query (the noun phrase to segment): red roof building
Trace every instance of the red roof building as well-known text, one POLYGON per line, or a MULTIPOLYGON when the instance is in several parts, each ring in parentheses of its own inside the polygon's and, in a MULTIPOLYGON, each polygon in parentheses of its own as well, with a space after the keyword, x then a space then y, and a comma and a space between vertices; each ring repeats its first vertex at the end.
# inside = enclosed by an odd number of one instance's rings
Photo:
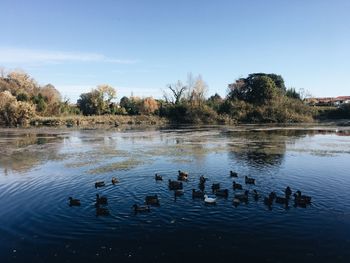
POLYGON ((307 104, 311 105, 320 106, 339 106, 345 103, 350 103, 350 96, 340 96, 336 97, 332 97, 314 98, 309 98, 305 100, 307 104))

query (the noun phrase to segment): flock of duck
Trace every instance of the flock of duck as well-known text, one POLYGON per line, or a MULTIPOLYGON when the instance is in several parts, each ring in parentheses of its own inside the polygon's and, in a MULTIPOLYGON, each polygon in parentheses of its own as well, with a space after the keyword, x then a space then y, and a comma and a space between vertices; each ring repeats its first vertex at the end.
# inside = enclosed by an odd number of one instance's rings
MULTIPOLYGON (((303 194, 298 189, 294 194, 288 185, 284 190, 284 195, 280 196, 277 196, 276 192, 270 192, 269 195, 263 198, 264 204, 271 210, 274 203, 281 204, 288 208, 290 202, 293 202, 295 207, 305 207, 311 203, 311 197, 303 194)), ((192 189, 192 199, 199 199, 203 200, 205 204, 212 205, 216 204, 218 197, 228 198, 230 190, 221 188, 220 183, 213 183, 211 187, 211 195, 208 195, 205 191, 205 186, 208 179, 202 175, 199 178, 199 189, 192 189)), ((233 202, 232 202, 235 207, 242 203, 248 203, 250 193, 252 198, 256 201, 260 200, 262 196, 256 189, 253 189, 251 193, 247 190, 244 190, 242 185, 233 180, 232 185, 234 192, 233 202)), ((176 197, 184 195, 183 182, 188 181, 188 173, 179 170, 177 180, 168 179, 168 186, 169 190, 174 192, 174 196, 176 197)), ((139 204, 135 203, 132 208, 136 213, 141 212, 150 212, 150 206, 159 206, 160 202, 157 194, 153 195, 146 195, 144 204, 139 204)), ((96 199, 95 204, 97 216, 108 215, 109 211, 107 207, 108 203, 107 197, 96 194, 96 199)), ((80 206, 81 204, 80 200, 75 198, 69 197, 69 206, 80 206)), ((256 179, 246 176, 243 179, 246 185, 256 185, 256 179)), ((95 184, 95 189, 106 186, 105 181, 98 181, 95 184)), ((230 178, 238 178, 238 172, 230 171, 230 178)), ((156 173, 155 178, 156 181, 163 181, 163 177, 156 173)), ((112 185, 118 184, 119 180, 114 177, 111 180, 112 185)))
MULTIPOLYGON (((96 194, 96 202, 95 200, 96 214, 98 216, 102 216, 109 215, 109 211, 107 207, 106 206, 108 205, 108 201, 107 197, 96 194)), ((81 201, 79 199, 75 199, 75 198, 70 197, 68 198, 69 202, 69 206, 79 206, 81 205, 81 201)), ((106 186, 105 182, 103 181, 99 181, 95 182, 95 189, 106 186)), ((119 183, 119 180, 117 179, 118 178, 112 177, 111 181, 112 185, 119 183)))

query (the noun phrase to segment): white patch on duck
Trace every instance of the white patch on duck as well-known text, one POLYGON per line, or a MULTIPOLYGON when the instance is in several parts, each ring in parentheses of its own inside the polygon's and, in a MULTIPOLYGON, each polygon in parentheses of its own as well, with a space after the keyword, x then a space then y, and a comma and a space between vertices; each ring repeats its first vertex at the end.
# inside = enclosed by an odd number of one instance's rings
POLYGON ((215 204, 216 202, 216 198, 210 197, 207 196, 209 195, 204 195, 204 202, 210 204, 215 204))
POLYGON ((240 204, 240 200, 236 198, 233 199, 233 203, 236 207, 237 206, 240 204))

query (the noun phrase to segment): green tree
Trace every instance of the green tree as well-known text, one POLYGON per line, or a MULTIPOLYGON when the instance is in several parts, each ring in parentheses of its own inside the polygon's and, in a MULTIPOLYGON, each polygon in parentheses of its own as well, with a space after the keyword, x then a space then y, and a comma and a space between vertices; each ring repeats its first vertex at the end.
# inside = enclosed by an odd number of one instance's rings
POLYGON ((43 97, 40 97, 36 106, 37 111, 40 112, 45 112, 46 108, 47 110, 47 105, 43 97))
POLYGON ((120 101, 119 105, 127 110, 128 110, 128 109, 130 106, 130 99, 128 97, 124 96, 120 99, 120 101))
POLYGON ((77 104, 79 108, 84 115, 99 115, 111 113, 111 109, 110 106, 112 100, 116 97, 116 93, 115 89, 110 86, 106 85, 101 85, 94 89, 90 92, 81 94, 79 100, 78 98, 77 104))
POLYGON ((223 100, 219 94, 217 93, 213 94, 215 95, 210 96, 207 100, 207 105, 213 109, 218 112, 223 102, 223 100))
POLYGON ((277 96, 281 91, 281 89, 277 87, 273 79, 266 75, 262 75, 260 74, 252 76, 252 73, 248 78, 244 79, 242 78, 238 80, 233 84, 230 84, 229 87, 230 90, 228 96, 230 100, 236 99, 245 101, 250 103, 257 104, 263 104, 277 96))
POLYGON ((39 94, 32 97, 32 102, 36 105, 36 109, 37 111, 42 113, 46 110, 47 106, 46 100, 45 97, 44 98, 40 92, 39 94))
POLYGON ((286 94, 284 94, 288 97, 295 99, 301 100, 301 95, 294 89, 296 88, 290 88, 286 90, 286 94))
POLYGON ((284 94, 286 91, 283 78, 279 75, 274 74, 258 73, 252 73, 254 74, 249 74, 247 78, 240 78, 235 82, 228 85, 229 91, 228 98, 232 100, 234 99, 243 100, 250 103, 261 103, 265 102, 270 99, 271 96, 280 94, 284 94))
POLYGON ((97 107, 94 103, 93 94, 93 92, 90 92, 86 93, 82 93, 80 96, 80 97, 77 102, 77 105, 82 113, 85 115, 90 115, 97 114, 97 107))

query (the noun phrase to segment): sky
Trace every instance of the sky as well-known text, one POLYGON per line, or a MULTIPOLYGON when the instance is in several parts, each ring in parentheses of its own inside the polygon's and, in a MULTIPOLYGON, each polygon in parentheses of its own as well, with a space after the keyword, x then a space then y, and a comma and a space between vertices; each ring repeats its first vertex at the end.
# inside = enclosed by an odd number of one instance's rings
POLYGON ((227 92, 227 85, 239 78, 255 72, 275 73, 283 76, 287 87, 306 90, 314 96, 329 96, 350 95, 350 85, 348 80, 350 69, 350 0, 215 0, 126 0, 122 1, 114 0, 62 0, 58 1, 36 0, 1 0, 0 30, 0 66, 8 70, 20 69, 28 73, 42 85, 50 83, 74 103, 82 92, 87 92, 100 84, 108 84, 116 88, 118 98, 131 95, 143 97, 152 96, 159 99, 168 85, 180 80, 185 82, 189 71, 194 75, 201 75, 209 87, 208 96, 217 93, 224 97, 227 92))

